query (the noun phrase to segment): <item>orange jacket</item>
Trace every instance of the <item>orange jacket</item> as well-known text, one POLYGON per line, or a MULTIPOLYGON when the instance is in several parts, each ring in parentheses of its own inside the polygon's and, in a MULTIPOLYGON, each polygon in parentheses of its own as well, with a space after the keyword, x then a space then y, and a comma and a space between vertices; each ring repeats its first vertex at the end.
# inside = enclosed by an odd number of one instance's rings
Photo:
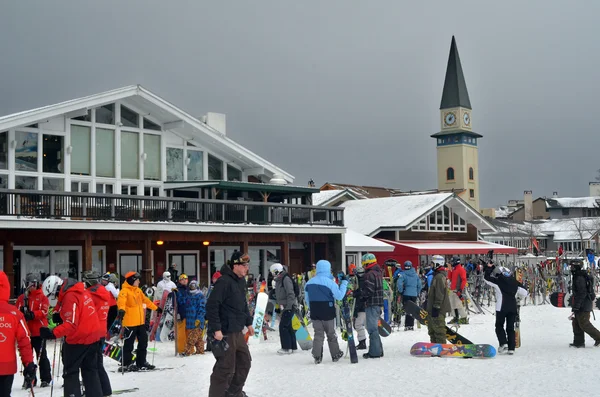
POLYGON ((451 281, 450 289, 453 291, 459 290, 464 290, 466 286, 467 282, 467 278, 466 271, 463 266, 459 264, 456 266, 449 272, 448 277, 451 281))
POLYGON ((156 310, 157 306, 150 300, 146 296, 139 287, 134 287, 125 282, 124 282, 120 291, 117 301, 118 310, 125 310, 125 315, 121 324, 126 327, 131 327, 143 325, 145 322, 144 304, 152 310, 156 310))

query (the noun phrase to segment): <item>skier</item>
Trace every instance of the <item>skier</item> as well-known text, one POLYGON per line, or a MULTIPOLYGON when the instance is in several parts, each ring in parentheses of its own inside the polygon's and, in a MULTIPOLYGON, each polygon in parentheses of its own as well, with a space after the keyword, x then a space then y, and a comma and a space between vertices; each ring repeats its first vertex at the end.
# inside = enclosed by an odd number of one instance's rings
MULTIPOLYGON (((100 327, 101 331, 107 328, 107 318, 111 300, 115 301, 114 298, 99 281, 101 277, 99 273, 93 270, 89 271, 83 271, 82 278, 88 291, 91 295, 96 309, 96 313, 100 321, 100 327)), ((102 390, 104 396, 110 396, 112 393, 112 389, 110 381, 103 364, 103 350, 105 338, 106 337, 102 336, 99 343, 99 353, 97 357, 98 361, 98 374, 102 390)))
POLYGON ((32 347, 30 343, 29 333, 24 315, 14 306, 8 303, 10 296, 11 287, 7 276, 4 271, 0 271, 0 327, 2 330, 2 336, 4 340, 0 344, 0 395, 10 397, 14 376, 17 371, 17 363, 16 350, 18 349, 24 369, 25 382, 30 385, 35 381, 37 367, 33 361, 33 356, 32 347))
POLYGON ((325 334, 327 335, 329 350, 333 361, 336 362, 345 354, 340 350, 335 330, 335 325, 334 320, 336 316, 335 302, 343 299, 346 293, 348 282, 344 277, 339 286, 334 282, 331 272, 331 265, 329 261, 325 260, 319 260, 316 265, 316 274, 306 283, 305 290, 305 298, 310 310, 310 316, 313 322, 314 336, 312 351, 312 355, 316 364, 321 363, 323 355, 323 346, 325 334))
POLYGON ((434 268, 434 276, 429 290, 426 309, 429 314, 428 327, 428 332, 431 343, 446 343, 446 337, 445 316, 451 309, 446 285, 447 281, 445 263, 438 259, 434 268))
MULTIPOLYGON (((414 269, 411 261, 406 261, 404 264, 404 270, 401 277, 399 277, 397 285, 398 292, 402 295, 403 302, 411 301, 415 303, 421 292, 422 286, 421 280, 414 269)), ((414 318, 408 313, 406 313, 405 324, 405 331, 414 330, 414 318)))
POLYGON ((573 294, 572 315, 571 315, 574 338, 570 346, 577 348, 581 348, 585 347, 585 332, 595 340, 594 347, 600 346, 600 331, 593 326, 590 321, 590 313, 593 309, 595 298, 593 287, 593 280, 592 276, 587 274, 583 267, 582 261, 577 260, 570 263, 572 276, 573 294))
POLYGON ((484 281, 495 289, 496 303, 496 317, 495 330, 499 343, 498 353, 503 353, 508 352, 509 356, 514 353, 516 343, 514 326, 517 314, 517 296, 524 299, 528 295, 527 291, 520 285, 507 268, 494 266, 493 262, 489 261, 484 272, 484 281), (506 320, 506 332, 503 326, 506 320))
POLYGON ((149 299, 139 287, 141 277, 139 273, 131 271, 126 274, 124 282, 117 301, 118 309, 118 317, 122 322, 124 342, 123 351, 123 366, 120 371, 125 372, 143 370, 151 370, 156 367, 146 361, 148 337, 145 326, 145 317, 143 305, 152 310, 156 310, 159 315, 163 311, 158 307, 149 299), (132 363, 133 349, 136 337, 138 341, 136 356, 136 363, 132 363))
MULTIPOLYGON (((26 288, 24 293, 17 298, 16 306, 24 315, 30 334, 31 345, 37 356, 41 382, 39 387, 48 387, 52 379, 50 364, 47 355, 46 343, 40 336, 40 328, 44 327, 48 327, 48 319, 47 319, 49 304, 48 298, 43 293, 41 289, 41 282, 38 274, 30 273, 26 275, 26 288)), ((25 381, 22 388, 30 388, 33 383, 25 381)), ((37 385, 37 379, 34 379, 33 386, 37 385)))
POLYGON ((109 302, 109 310, 107 316, 107 332, 110 331, 110 327, 114 322, 117 316, 118 310, 116 300, 119 294, 119 290, 117 287, 118 283, 118 279, 117 275, 113 273, 107 272, 102 276, 101 283, 108 292, 110 292, 113 298, 109 302))
POLYGON ((276 263, 270 266, 270 272, 273 276, 275 281, 275 291, 276 301, 280 308, 281 312, 281 317, 279 327, 281 349, 278 350, 277 354, 292 354, 297 348, 295 332, 292 327, 292 319, 298 304, 296 300, 293 283, 295 282, 280 263, 276 263))
POLYGON ((189 293, 187 296, 187 301, 185 305, 186 311, 185 322, 186 320, 186 348, 183 355, 188 356, 194 354, 204 354, 204 350, 203 331, 205 323, 205 317, 206 299, 198 287, 198 284, 196 280, 192 280, 189 284, 189 293))
POLYGON ((369 334, 369 351, 363 355, 363 358, 376 358, 383 357, 384 354, 380 336, 378 330, 378 323, 382 312, 383 304, 383 284, 382 269, 377 263, 376 257, 371 253, 366 253, 361 259, 361 263, 366 271, 364 278, 364 285, 361 294, 361 299, 365 302, 366 322, 367 331, 369 334))
POLYGON ((208 334, 212 352, 216 360, 210 380, 209 397, 222 397, 226 395, 244 397, 243 388, 251 367, 251 356, 243 332, 245 326, 251 335, 255 333, 252 327, 253 318, 250 316, 246 299, 246 286, 245 277, 248 272, 250 257, 236 250, 232 255, 230 262, 221 268, 221 275, 208 299, 206 307, 206 315, 208 322, 208 334))
POLYGON ((458 257, 454 257, 452 260, 452 270, 449 272, 448 277, 451 282, 450 289, 453 293, 450 293, 450 302, 451 308, 455 315, 455 317, 448 324, 468 324, 467 314, 462 302, 463 298, 462 294, 465 288, 466 288, 467 280, 466 272, 458 257))
POLYGON ((164 291, 166 291, 170 293, 172 290, 177 288, 176 284, 172 281, 171 280, 171 273, 167 271, 165 271, 162 276, 163 276, 163 279, 157 283, 155 296, 157 300, 161 300, 164 293, 164 291))
POLYGON ((353 293, 355 308, 353 316, 354 316, 354 328, 356 329, 358 336, 358 344, 356 347, 357 350, 367 350, 366 341, 366 330, 365 325, 366 321, 365 304, 361 297, 361 292, 364 287, 364 275, 365 271, 363 266, 358 266, 356 270, 357 281, 353 293))
POLYGON ((86 397, 100 397, 104 395, 101 386, 98 371, 98 355, 100 351, 99 340, 105 333, 105 329, 101 325, 93 300, 82 282, 69 278, 62 279, 56 276, 48 276, 43 283, 42 289, 47 298, 56 297, 58 302, 55 310, 60 315, 62 322, 51 331, 44 327, 40 329, 40 336, 45 339, 66 338, 62 344, 62 358, 64 366, 63 374, 64 384, 64 396, 81 397, 81 386, 79 378, 80 370, 86 397))

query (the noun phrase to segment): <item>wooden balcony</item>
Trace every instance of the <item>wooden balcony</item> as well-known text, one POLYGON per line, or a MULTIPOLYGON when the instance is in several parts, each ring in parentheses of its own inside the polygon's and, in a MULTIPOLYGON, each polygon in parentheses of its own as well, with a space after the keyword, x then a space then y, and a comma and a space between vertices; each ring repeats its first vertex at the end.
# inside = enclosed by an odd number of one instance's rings
POLYGON ((343 208, 245 201, 235 201, 181 198, 135 196, 106 194, 33 191, 0 189, 0 218, 6 216, 48 219, 94 220, 212 223, 273 225, 304 225, 343 226, 343 208))

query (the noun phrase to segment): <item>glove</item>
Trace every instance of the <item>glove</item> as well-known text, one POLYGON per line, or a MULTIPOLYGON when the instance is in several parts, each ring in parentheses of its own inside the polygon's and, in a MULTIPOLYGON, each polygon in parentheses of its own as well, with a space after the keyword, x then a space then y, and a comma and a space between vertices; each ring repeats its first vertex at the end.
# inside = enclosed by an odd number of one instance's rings
POLYGON ((126 311, 122 309, 119 309, 117 316, 117 319, 122 320, 124 317, 126 313, 126 311))
POLYGON ((37 365, 32 362, 28 364, 24 367, 23 373, 24 377, 27 384, 31 384, 35 378, 36 375, 37 365))
POLYGON ((458 298, 462 300, 463 296, 462 298, 462 291, 463 290, 460 289, 456 290, 456 294, 458 297, 458 298))
POLYGON ((438 317, 440 313, 440 309, 434 307, 431 314, 433 318, 437 318, 438 317))
POLYGON ((35 316, 33 312, 31 311, 26 311, 24 314, 25 319, 28 321, 34 320, 35 316))
POLYGON ((199 327, 200 323, 200 320, 196 320, 195 323, 195 327, 199 327))
POLYGON ((62 318, 61 318, 59 313, 53 313, 52 316, 52 322, 57 325, 62 324, 62 318))
POLYGON ((43 339, 56 339, 55 335, 53 333, 50 329, 46 327, 42 327, 41 329, 40 327, 40 337, 43 339))
POLYGON ((178 289, 176 288, 174 288, 170 291, 173 292, 178 292, 178 289))
POLYGON ((575 313, 579 312, 579 308, 574 308, 573 306, 572 311, 572 313, 575 313))
POLYGON ((158 315, 161 315, 163 313, 163 309, 158 306, 157 307, 156 311, 158 315))
POLYGON ((339 272, 338 275, 338 279, 340 282, 343 281, 347 280, 347 276, 342 272, 339 272))

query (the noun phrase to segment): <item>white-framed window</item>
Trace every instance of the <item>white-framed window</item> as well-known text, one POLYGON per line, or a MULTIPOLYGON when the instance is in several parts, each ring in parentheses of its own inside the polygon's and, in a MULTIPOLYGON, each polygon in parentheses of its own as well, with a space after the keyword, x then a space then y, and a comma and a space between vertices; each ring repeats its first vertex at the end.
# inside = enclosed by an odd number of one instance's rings
POLYGON ((144 196, 156 197, 160 196, 160 187, 158 186, 151 186, 145 185, 144 188, 144 196))
POLYGON ((95 193, 112 194, 114 193, 114 184, 110 183, 96 183, 96 189, 95 193))
POLYGON ((71 192, 80 193, 89 193, 90 191, 90 182, 88 181, 83 181, 71 180, 71 192))
POLYGON ((8 131, 4 131, 0 132, 0 169, 5 170, 9 169, 8 168, 8 131))
POLYGON ((453 212, 453 210, 446 206, 442 206, 422 219, 411 228, 412 231, 421 231, 426 232, 426 231, 449 232, 466 232, 467 226, 466 221, 457 214, 453 212))
POLYGON ((139 187, 138 185, 134 185, 122 184, 121 187, 121 194, 124 195, 138 195, 139 187))

